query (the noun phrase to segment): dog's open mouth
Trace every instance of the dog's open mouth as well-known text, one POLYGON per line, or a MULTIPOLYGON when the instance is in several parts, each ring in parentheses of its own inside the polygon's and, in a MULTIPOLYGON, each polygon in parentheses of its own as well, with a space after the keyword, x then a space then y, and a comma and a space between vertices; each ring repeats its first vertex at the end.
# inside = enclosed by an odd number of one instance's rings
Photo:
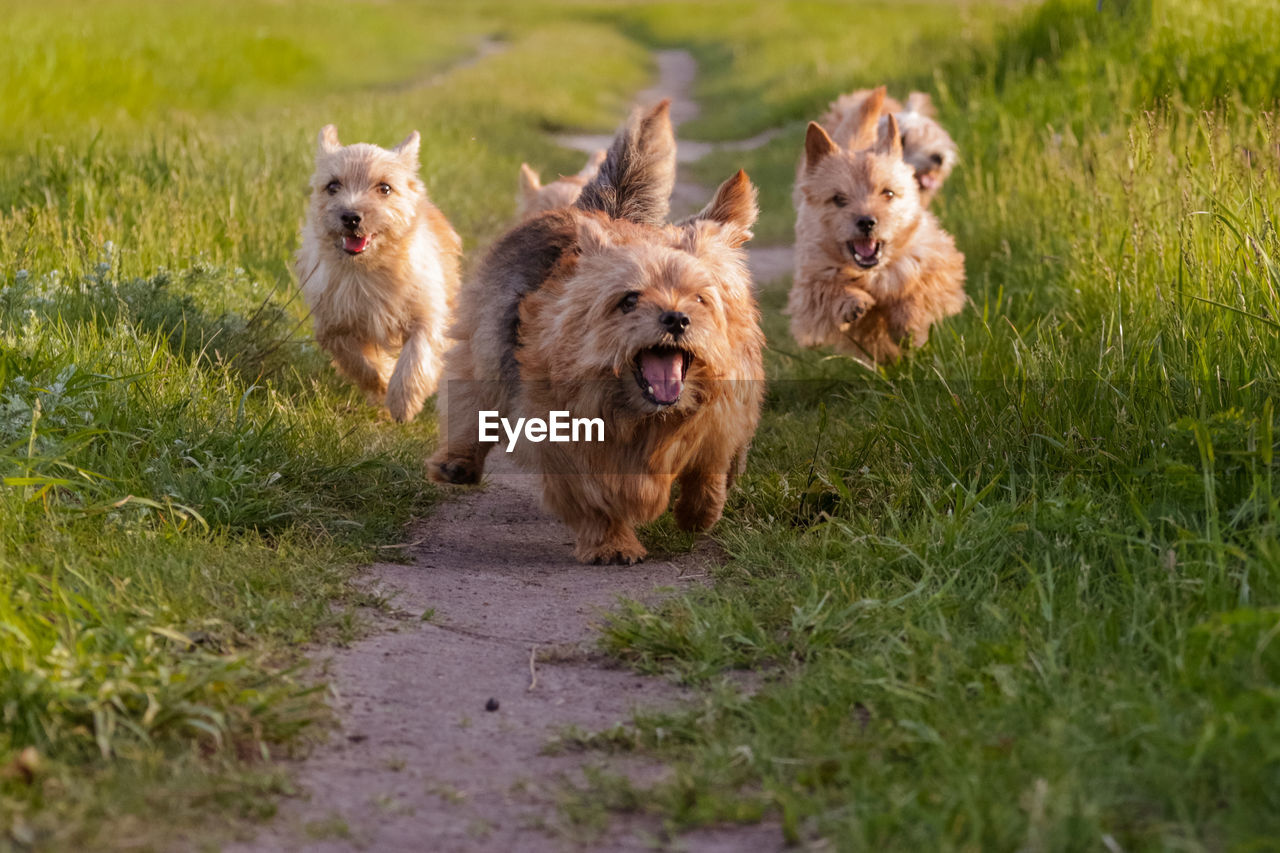
POLYGON ((368 247, 372 239, 372 235, 367 234, 362 236, 344 236, 342 244, 344 251, 351 255, 358 255, 365 251, 368 247))
POLYGON ((917 173, 916 178, 919 189, 924 192, 928 192, 937 189, 941 183, 941 177, 935 172, 917 173))
POLYGON ((659 407, 674 405, 681 395, 688 370, 693 360, 693 354, 675 347, 660 346, 643 350, 635 357, 635 376, 645 398, 659 407))
POLYGON ((848 247, 854 260, 860 267, 867 268, 875 267, 880 261, 882 249, 882 242, 867 238, 848 241, 848 247))

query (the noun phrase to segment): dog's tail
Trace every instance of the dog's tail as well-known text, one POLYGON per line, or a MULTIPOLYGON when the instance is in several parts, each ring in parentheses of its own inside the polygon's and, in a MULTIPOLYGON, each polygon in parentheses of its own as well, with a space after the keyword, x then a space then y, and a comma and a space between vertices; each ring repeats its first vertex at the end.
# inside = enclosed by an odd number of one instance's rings
POLYGON ((665 223, 669 210, 670 197, 674 188, 676 164, 676 145, 669 113, 670 101, 664 100, 649 110, 635 110, 615 138, 597 174, 584 188, 576 203, 577 208, 588 211, 601 211, 611 218, 629 220, 637 223, 659 226, 665 223))

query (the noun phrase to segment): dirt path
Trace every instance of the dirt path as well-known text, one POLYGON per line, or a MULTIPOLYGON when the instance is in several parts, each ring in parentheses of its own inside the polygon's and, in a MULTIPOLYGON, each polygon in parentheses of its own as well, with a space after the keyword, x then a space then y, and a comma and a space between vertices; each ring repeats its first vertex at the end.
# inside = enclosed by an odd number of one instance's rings
MULTIPOLYGON (((250 843, 228 848, 239 851, 471 851, 650 850, 659 825, 642 819, 622 821, 603 840, 579 844, 556 810, 561 782, 578 778, 583 765, 604 762, 588 753, 547 753, 548 740, 566 725, 594 731, 626 721, 634 707, 678 702, 682 695, 671 684, 610 667, 593 654, 593 618, 622 595, 644 599, 704 578, 705 561, 696 554, 675 560, 657 558, 629 568, 580 566, 570 558, 572 539, 566 528, 539 508, 533 479, 514 468, 495 450, 488 484, 446 504, 416 531, 412 565, 378 564, 370 569, 376 587, 395 591, 399 616, 391 628, 334 654, 329 667, 341 729, 299 766, 297 782, 308 798, 285 802, 280 816, 250 843), (497 711, 485 710, 490 699, 498 700, 497 711)), ((773 827, 736 827, 682 835, 679 848, 696 852, 779 849, 780 833, 773 827)), ((660 768, 625 759, 608 769, 651 780, 660 768)))
MULTIPOLYGON (((572 536, 565 526, 539 509, 534 478, 517 470, 495 449, 485 486, 445 503, 412 533, 411 564, 378 564, 370 568, 371 586, 394 594, 398 615, 384 631, 336 652, 326 664, 340 729, 297 767, 297 783, 305 796, 283 803, 280 815, 250 841, 226 849, 237 851, 524 851, 538 853, 566 850, 638 851, 668 848, 703 853, 781 850, 783 841, 777 826, 738 826, 696 831, 665 843, 658 821, 643 817, 614 818, 603 836, 591 838, 565 823, 557 801, 565 781, 581 780, 584 768, 594 766, 649 782, 664 770, 638 758, 547 752, 548 742, 567 725, 594 732, 627 721, 635 708, 678 704, 684 695, 669 683, 614 668, 594 653, 596 617, 623 596, 645 600, 705 580, 709 556, 702 550, 670 560, 658 555, 635 567, 587 567, 572 561, 572 536)), ((677 123, 697 113, 688 93, 697 69, 687 52, 659 53, 660 84, 639 96, 642 103, 672 96, 677 123)), ((708 199, 707 189, 682 180, 676 203, 695 211, 708 199)))

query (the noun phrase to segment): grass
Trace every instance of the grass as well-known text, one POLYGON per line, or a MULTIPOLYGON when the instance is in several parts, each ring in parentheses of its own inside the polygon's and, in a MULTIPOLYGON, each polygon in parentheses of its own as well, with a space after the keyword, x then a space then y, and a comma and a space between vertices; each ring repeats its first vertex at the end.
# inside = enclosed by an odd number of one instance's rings
POLYGON ((336 378, 312 343, 288 266, 302 214, 316 131, 334 120, 346 139, 392 143, 416 126, 423 134, 424 178, 471 246, 504 225, 513 213, 517 166, 524 157, 567 170, 576 157, 541 140, 543 127, 611 124, 648 70, 645 50, 610 29, 537 10, 495 18, 492 7, 413 3, 360 7, 336 3, 222 6, 119 0, 87 6, 55 2, 54 8, 2 3, 0 66, 16 92, 0 111, 0 477, 0 706, 0 813, 7 846, 168 846, 183 830, 225 812, 264 817, 287 784, 270 760, 294 750, 326 715, 317 685, 299 673, 301 643, 346 641, 359 629, 356 607, 378 603, 352 584, 357 568, 436 500, 420 469, 436 433, 431 416, 406 428, 384 421, 336 378), (501 41, 503 50, 468 63, 482 37, 501 41), (577 68, 550 60, 572 49, 577 68))
MULTIPOLYGON (((547 143, 543 130, 611 127, 647 74, 649 46, 684 46, 699 58, 702 113, 689 132, 716 140, 784 128, 760 151, 714 156, 697 168, 708 185, 742 164, 762 186, 761 242, 790 238, 789 189, 804 122, 840 91, 877 83, 930 89, 964 157, 937 209, 966 255, 971 306, 903 364, 876 373, 789 342, 783 280, 764 288, 770 394, 750 465, 715 535, 727 556, 712 589, 617 611, 605 646, 630 666, 683 678, 705 694, 693 713, 639 716, 625 738, 577 734, 582 747, 645 750, 673 765, 671 780, 639 795, 617 780, 566 798, 566 820, 589 836, 606 810, 657 812, 673 830, 717 821, 778 819, 788 839, 828 838, 835 849, 1250 849, 1280 836, 1280 758, 1273 733, 1280 702, 1280 514, 1275 489, 1280 297, 1278 201, 1276 10, 1260 0, 1156 4, 1052 0, 1032 8, 946 3, 424 3, 166 4, 142 0, 27 5, 0 0, 0 66, 17 97, 0 104, 0 619, 0 814, 14 847, 167 846, 187 827, 229 814, 265 817, 289 783, 271 760, 301 745, 324 713, 314 683, 299 672, 301 642, 342 642, 359 631, 354 568, 436 500, 419 469, 435 438, 430 416, 406 428, 378 420, 311 346, 289 272, 316 129, 335 120, 344 138, 390 143, 419 128, 430 193, 461 230, 471 256, 511 219, 518 162, 571 173, 581 158, 547 143), (756 670, 761 689, 743 696, 734 670, 756 670), (484 38, 501 40, 503 50, 464 64, 484 38)), ((668 551, 688 547, 666 519, 650 531, 668 551)))
MULTIPOLYGON (((716 536, 730 557, 712 590, 618 613, 605 635, 608 649, 633 665, 714 687, 696 712, 640 720, 640 743, 675 764, 675 780, 649 793, 649 808, 680 827, 773 813, 790 840, 828 837, 837 849, 1266 849, 1280 833, 1280 759, 1272 735, 1280 701, 1280 503, 1275 492, 1280 298, 1275 63, 1260 35, 1280 23, 1270 4, 1113 5, 1051 1, 989 31, 970 51, 939 49, 933 91, 964 158, 941 200, 940 215, 966 254, 972 306, 904 364, 872 374, 842 359, 796 351, 785 331, 785 281, 764 291, 771 393, 750 468, 716 536), (766 686, 749 698, 719 686, 735 668, 766 673, 766 686)), ((764 235, 784 238, 791 213, 782 203, 799 144, 797 135, 736 159, 765 184, 764 235)), ((901 91, 922 80, 912 51, 898 60, 821 77, 804 96, 812 116, 838 91, 884 81, 901 91)), ((747 57, 754 79, 789 79, 792 69, 735 41, 720 52, 747 57)), ((707 81, 706 92, 736 85, 728 79, 707 81)), ((734 64, 707 66, 732 79, 734 64)))

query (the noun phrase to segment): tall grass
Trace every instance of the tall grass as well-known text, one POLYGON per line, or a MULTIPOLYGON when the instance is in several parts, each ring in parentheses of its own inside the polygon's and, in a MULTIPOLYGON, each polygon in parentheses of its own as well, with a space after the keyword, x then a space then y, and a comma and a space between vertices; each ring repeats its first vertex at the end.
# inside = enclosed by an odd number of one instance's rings
MULTIPOLYGON (((1280 762, 1270 735, 1280 704, 1280 503, 1275 492, 1280 341, 1276 64, 1264 38, 1280 21, 1270 3, 1109 4, 1054 2, 1025 12, 971 56, 942 57, 933 90, 964 155, 939 209, 966 255, 972 306, 905 363, 873 374, 845 360, 797 352, 786 337, 783 285, 765 290, 772 389, 752 464, 719 536, 731 558, 713 591, 618 615, 606 634, 609 649, 638 666, 704 682, 733 667, 762 670, 768 681, 750 699, 721 689, 697 712, 642 721, 641 740, 677 763, 675 781, 658 789, 654 808, 683 825, 776 812, 788 837, 828 836, 838 849, 1231 849, 1268 844, 1278 833, 1280 762)), ((891 64, 827 79, 808 105, 814 115, 835 91, 882 82, 906 89, 921 73, 891 64)), ((787 139, 743 159, 774 181, 792 169, 799 141, 787 139)))
POLYGON ((500 5, 291 3, 170 4, 145 0, 114 0, 89 6, 55 1, 51 4, 0 3, 0 63, 9 91, 25 93, 0 105, 0 654, 0 818, 11 843, 42 846, 166 846, 194 820, 207 831, 219 806, 261 816, 273 807, 263 795, 288 785, 268 760, 292 750, 325 711, 315 677, 299 675, 301 642, 346 640, 356 631, 355 605, 377 604, 352 583, 356 568, 436 499, 420 468, 436 434, 430 413, 407 427, 381 420, 330 368, 313 343, 288 265, 297 240, 316 131, 336 121, 344 140, 391 144, 415 127, 423 133, 423 174, 431 193, 473 247, 513 214, 518 163, 526 158, 569 171, 577 155, 555 150, 538 131, 561 124, 609 126, 648 70, 645 50, 607 27, 572 21, 554 7, 504 11, 500 5), (501 51, 476 58, 482 37, 501 40, 501 51), (174 821, 149 820, 159 807, 174 821))
POLYGON ((1275 61, 1266 35, 1278 29, 1277 8, 1260 0, 1146 4, 1055 0, 1027 10, 950 3, 450 4, 427 2, 192 5, 123 0, 89 4, 0 4, 0 66, 15 98, 0 104, 0 705, 0 809, 14 844, 163 844, 157 804, 184 823, 222 807, 262 815, 285 782, 263 758, 290 748, 321 712, 312 682, 296 674, 297 643, 354 632, 352 566, 434 500, 418 468, 435 435, 429 416, 407 429, 378 420, 310 345, 289 274, 315 130, 333 120, 345 139, 390 143, 419 128, 427 187, 475 251, 511 217, 518 162, 574 172, 578 155, 554 149, 538 131, 568 126, 610 127, 647 71, 644 43, 689 47, 701 61, 699 136, 727 139, 782 125, 776 143, 706 163, 708 183, 742 164, 762 186, 764 240, 790 236, 789 188, 803 123, 841 90, 879 83, 930 89, 964 156, 938 208, 966 255, 972 306, 903 364, 872 374, 844 359, 797 351, 786 338, 784 281, 764 289, 772 392, 750 466, 717 534, 729 557, 713 590, 619 613, 606 630, 607 647, 632 665, 714 685, 734 667, 763 672, 759 693, 711 688, 698 712, 641 719, 639 741, 674 764, 674 777, 640 800, 678 825, 778 814, 788 838, 828 837, 837 848, 1215 848, 1266 843, 1278 833, 1280 764, 1271 735, 1280 691, 1275 404, 1280 305, 1275 61), (453 65, 488 36, 506 48, 471 65, 453 65))

